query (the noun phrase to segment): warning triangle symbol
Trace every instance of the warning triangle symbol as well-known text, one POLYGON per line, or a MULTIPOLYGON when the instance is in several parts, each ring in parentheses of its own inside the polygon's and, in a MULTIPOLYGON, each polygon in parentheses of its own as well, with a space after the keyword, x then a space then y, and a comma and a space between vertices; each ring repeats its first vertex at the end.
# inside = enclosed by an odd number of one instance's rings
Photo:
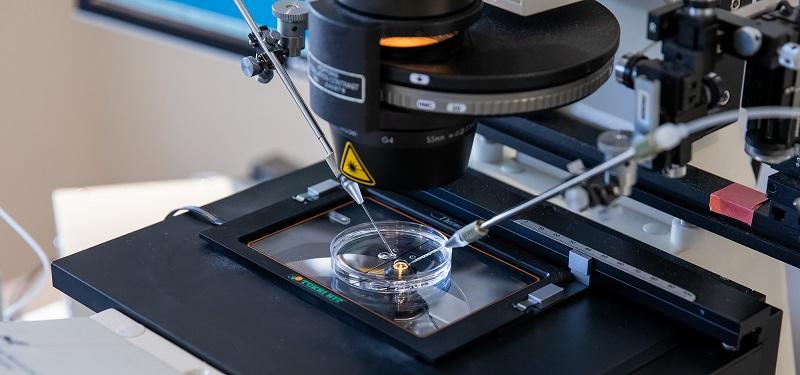
POLYGON ((340 170, 345 176, 354 181, 367 186, 374 186, 376 183, 359 156, 351 142, 348 141, 345 145, 340 164, 340 170))

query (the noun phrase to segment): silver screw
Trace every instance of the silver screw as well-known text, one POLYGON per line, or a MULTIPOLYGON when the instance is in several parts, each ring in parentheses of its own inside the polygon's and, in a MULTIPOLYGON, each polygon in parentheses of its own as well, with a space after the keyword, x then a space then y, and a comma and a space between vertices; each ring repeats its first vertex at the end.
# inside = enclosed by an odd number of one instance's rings
POLYGON ((741 5, 741 1, 739 0, 732 0, 730 4, 730 8, 731 10, 735 10, 739 9, 741 5))
POLYGON ((650 33, 655 33, 657 30, 657 26, 654 22, 650 22, 648 26, 648 29, 650 33))
POLYGON ((253 77, 257 75, 262 72, 264 68, 258 60, 257 58, 251 56, 247 56, 241 60, 240 66, 243 73, 248 77, 253 77))
POLYGON ((679 179, 685 177, 687 172, 687 169, 685 165, 672 164, 667 167, 662 171, 662 175, 668 178, 673 179, 679 179))
POLYGON ((724 90, 722 94, 721 93, 720 98, 718 102, 719 106, 724 106, 728 104, 731 98, 731 92, 728 90, 724 90))

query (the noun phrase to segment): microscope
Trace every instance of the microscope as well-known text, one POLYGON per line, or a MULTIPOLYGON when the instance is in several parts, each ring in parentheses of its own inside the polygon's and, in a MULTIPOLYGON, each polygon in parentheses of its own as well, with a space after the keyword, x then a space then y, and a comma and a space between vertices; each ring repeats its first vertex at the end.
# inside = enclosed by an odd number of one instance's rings
POLYGON ((275 30, 256 24, 242 0, 235 0, 250 29, 249 43, 256 53, 241 60, 242 72, 264 84, 280 78, 323 149, 325 162, 264 183, 205 207, 228 220, 211 222, 184 214, 54 264, 55 285, 96 308, 115 303, 135 312, 228 372, 319 372, 454 373, 528 370, 575 373, 648 371, 758 373, 775 372, 783 311, 767 303, 764 295, 664 251, 664 234, 646 232, 661 221, 633 211, 632 234, 584 213, 625 203, 643 206, 672 222, 683 220, 722 237, 723 247, 733 241, 791 265, 800 266, 800 171, 798 160, 797 70, 800 65, 798 10, 785 2, 765 0, 741 12, 712 0, 685 0, 661 6, 642 18, 649 40, 660 43, 663 57, 649 57, 642 50, 614 59, 622 38, 619 21, 605 5, 593 0, 356 0, 276 1, 271 9, 279 24, 275 30), (692 143, 734 122, 747 123, 746 152, 756 161, 776 168, 764 194, 691 166, 692 143), (634 89, 630 131, 609 130, 563 115, 562 108, 588 97, 606 83, 634 89), (553 188, 531 189, 513 183, 536 175, 510 171, 503 176, 468 167, 476 133, 489 142, 516 150, 518 160, 556 171, 553 188), (303 55, 307 61, 310 100, 308 106, 285 69, 289 60, 303 55), (134 261, 144 269, 174 265, 175 272, 146 273, 119 266, 109 282, 106 257, 134 261), (151 287, 155 295, 167 284, 170 298, 152 298, 128 291, 131 284, 151 287), (213 335, 194 335, 204 316, 217 316, 213 335), (218 342, 229 333, 243 343, 232 350, 218 342), (317 122, 317 117, 330 125, 330 140, 317 122))
MULTIPOLYGON (((522 16, 490 6, 478 0, 418 1, 366 0, 322 0, 308 3, 308 75, 311 85, 310 108, 330 124, 340 172, 348 178, 363 185, 390 190, 414 190, 444 185, 458 178, 466 170, 478 117, 505 116, 557 108, 584 98, 601 86, 611 74, 613 59, 619 40, 619 26, 613 15, 601 5, 592 1, 580 2, 568 8, 558 8, 570 1, 539 4, 538 11, 554 8, 545 15, 522 16)), ((273 12, 279 19, 280 36, 287 30, 298 38, 306 20, 286 26, 291 20, 284 12, 306 7, 304 2, 282 1, 273 4, 273 12)), ((288 49, 293 36, 276 39, 278 48, 285 56, 298 55, 288 49)), ((261 52, 246 60, 269 64, 261 52)))
MULTIPOLYGON (((460 177, 466 170, 478 118, 516 115, 558 108, 584 98, 604 83, 612 69, 618 82, 636 90, 635 134, 609 133, 597 139, 609 160, 657 130, 663 124, 680 124, 703 117, 726 107, 737 108, 730 90, 742 90, 741 107, 795 105, 795 83, 800 47, 794 21, 796 10, 784 1, 776 9, 747 18, 719 9, 715 0, 696 0, 672 3, 649 13, 647 38, 662 43, 663 59, 650 59, 641 53, 626 54, 613 68, 611 61, 619 43, 619 27, 613 15, 592 0, 571 5, 540 3, 546 14, 522 16, 474 1, 415 2, 333 0, 311 2, 308 14, 300 1, 275 2, 273 12, 281 21, 274 45, 285 56, 299 56, 308 15, 310 19, 309 77, 312 109, 330 124, 340 172, 347 179, 362 185, 389 190, 414 190, 444 185, 460 177), (747 61, 743 77, 730 77, 715 69, 724 55, 747 61)), ((621 196, 631 195, 638 165, 677 180, 685 176, 693 142, 725 126, 721 125, 687 135, 676 147, 607 164, 501 216, 471 224, 461 232, 461 242, 452 237, 450 245, 483 237, 492 225, 553 196, 565 193, 570 206, 578 210, 598 205, 608 205, 621 196)), ((786 161, 797 156, 800 126, 795 118, 749 120, 745 150, 755 161, 776 165, 781 172, 770 177, 767 204, 760 204, 769 220, 755 220, 765 231, 794 243, 800 236, 800 194, 797 161, 786 161)), ((259 61, 259 53, 243 61, 259 61)))

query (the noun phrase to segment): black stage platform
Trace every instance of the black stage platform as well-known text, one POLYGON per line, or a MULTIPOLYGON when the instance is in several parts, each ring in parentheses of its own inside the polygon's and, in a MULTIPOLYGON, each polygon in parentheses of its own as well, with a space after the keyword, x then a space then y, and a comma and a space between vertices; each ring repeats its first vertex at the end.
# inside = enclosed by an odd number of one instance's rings
MULTIPOLYGON (((484 338, 436 365, 420 361, 399 350, 362 325, 347 323, 308 303, 278 284, 282 281, 231 253, 211 248, 197 234, 211 227, 187 215, 182 215, 53 262, 54 286, 95 311, 114 307, 225 372, 254 374, 259 373, 415 373, 424 374, 447 373, 597 373, 638 371, 642 373, 706 373, 725 368, 737 373, 755 371, 760 360, 742 360, 766 355, 761 345, 749 351, 727 352, 714 340, 624 297, 599 288, 591 288, 551 310, 484 338)), ((317 164, 208 205, 207 209, 225 219, 237 217, 289 197, 326 178, 329 172, 324 164, 317 164)))

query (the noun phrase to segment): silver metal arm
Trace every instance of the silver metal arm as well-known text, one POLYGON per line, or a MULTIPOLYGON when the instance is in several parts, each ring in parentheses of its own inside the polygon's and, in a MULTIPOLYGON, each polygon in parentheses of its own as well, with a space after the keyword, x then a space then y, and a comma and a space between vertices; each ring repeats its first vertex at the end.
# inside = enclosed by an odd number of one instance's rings
POLYGON ((396 258, 397 254, 388 244, 375 223, 366 206, 358 184, 342 175, 336 163, 334 151, 299 92, 278 58, 264 38, 260 29, 242 0, 233 0, 249 27, 255 39, 265 54, 269 59, 275 70, 314 134, 326 153, 325 160, 333 174, 338 180, 342 187, 355 202, 361 206, 387 250, 387 254, 392 258, 396 258))
POLYGON ((335 154, 331 146, 310 110, 285 69, 264 38, 259 28, 251 14, 242 0, 234 0, 237 7, 251 31, 255 39, 270 61, 281 80, 297 106, 300 110, 305 120, 321 145, 326 155, 325 159, 334 175, 339 179, 341 174, 335 160, 335 154))
POLYGON ((488 233, 490 228, 507 219, 521 212, 547 200, 573 187, 614 167, 637 157, 637 150, 631 148, 626 151, 600 164, 589 170, 571 178, 564 182, 521 204, 505 211, 485 221, 478 221, 471 223, 460 229, 452 235, 445 245, 448 248, 454 248, 461 247, 485 237, 488 233))
POLYGON ((632 148, 624 152, 562 183, 546 191, 534 198, 528 201, 499 214, 484 222, 480 226, 481 229, 488 229, 505 220, 537 204, 545 201, 565 191, 618 165, 627 162, 636 156, 636 151, 632 148))

